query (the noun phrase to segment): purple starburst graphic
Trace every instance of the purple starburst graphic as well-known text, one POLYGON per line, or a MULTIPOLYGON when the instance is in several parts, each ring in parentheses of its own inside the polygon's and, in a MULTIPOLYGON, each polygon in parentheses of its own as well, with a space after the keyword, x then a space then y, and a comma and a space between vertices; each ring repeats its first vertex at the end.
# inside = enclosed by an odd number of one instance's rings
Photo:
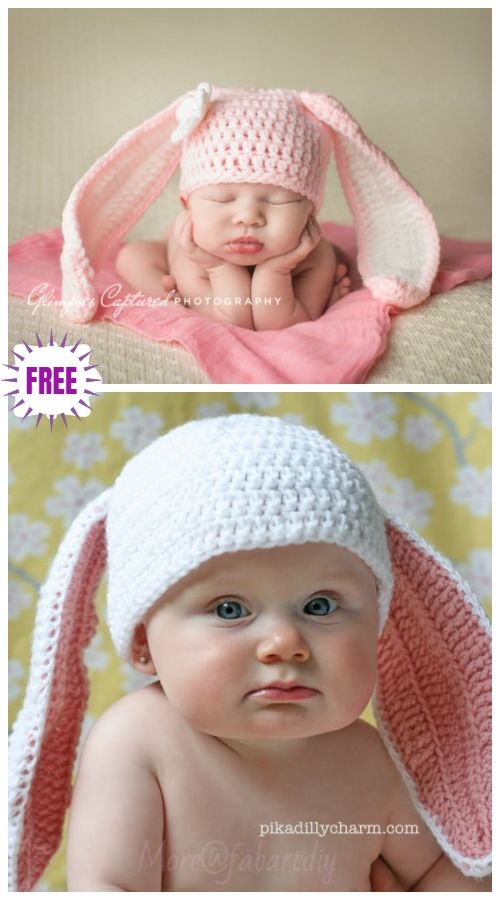
POLYGON ((36 345, 31 345, 25 340, 15 346, 12 351, 16 364, 5 364, 12 376, 0 380, 13 384, 12 388, 4 396, 11 397, 16 401, 11 411, 23 421, 29 416, 36 417, 35 428, 44 416, 48 419, 51 431, 55 419, 59 416, 67 429, 67 416, 74 416, 80 420, 91 413, 90 397, 101 396, 90 387, 103 382, 96 365, 90 361, 92 351, 90 347, 79 340, 71 346, 67 346, 67 332, 59 344, 55 341, 51 330, 49 342, 45 345, 36 332, 36 345))

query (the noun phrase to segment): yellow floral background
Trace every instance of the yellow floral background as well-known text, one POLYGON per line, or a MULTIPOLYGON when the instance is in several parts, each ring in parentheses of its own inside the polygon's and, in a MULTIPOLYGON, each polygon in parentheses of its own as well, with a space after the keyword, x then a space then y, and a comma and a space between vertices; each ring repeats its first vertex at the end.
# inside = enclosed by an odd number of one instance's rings
MULTIPOLYGON (((253 392, 235 393, 217 392, 108 393, 95 400, 90 417, 81 421, 70 419, 67 432, 60 420, 55 422, 52 434, 45 419, 35 431, 32 418, 22 423, 10 413, 9 619, 10 623, 9 710, 12 722, 21 704, 29 668, 30 645, 37 593, 66 527, 85 503, 111 484, 127 459, 165 431, 190 419, 245 411, 284 417, 291 421, 317 427, 335 441, 363 468, 384 507, 400 516, 456 565, 490 613, 491 573, 491 394, 487 393, 253 392)), ((145 682, 138 674, 116 658, 104 623, 85 654, 91 678, 91 696, 83 734, 97 717, 122 694, 145 682)), ((38 885, 37 890, 65 891, 64 844, 38 885)), ((101 587, 97 605, 102 623, 105 592, 101 587)))

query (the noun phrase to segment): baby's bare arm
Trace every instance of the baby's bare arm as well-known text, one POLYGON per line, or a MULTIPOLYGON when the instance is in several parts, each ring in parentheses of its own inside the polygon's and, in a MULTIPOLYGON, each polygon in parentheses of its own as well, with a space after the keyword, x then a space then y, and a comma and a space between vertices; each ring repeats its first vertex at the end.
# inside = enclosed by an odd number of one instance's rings
POLYGON ((415 891, 444 892, 491 892, 491 877, 480 878, 482 879, 466 877, 453 865, 450 859, 442 854, 438 860, 419 880, 410 890, 415 891))
POLYGON ((332 293, 337 265, 336 255, 333 246, 324 239, 311 256, 310 264, 297 274, 293 280, 294 292, 297 299, 303 306, 311 320, 319 318, 325 311, 332 293))
POLYGON ((162 846, 164 827, 163 799, 139 735, 144 734, 140 712, 133 711, 130 694, 110 708, 91 729, 84 746, 71 805, 67 860, 68 891, 161 891, 162 875, 162 846))
POLYGON ((300 322, 315 320, 325 311, 332 292, 336 268, 335 252, 331 244, 323 238, 297 267, 290 271, 275 265, 273 260, 256 267, 252 282, 252 297, 256 300, 260 297, 271 297, 271 303, 267 304, 256 302, 254 308, 254 322, 257 330, 281 329, 300 322))
POLYGON ((167 298, 170 291, 164 287, 164 279, 168 272, 167 264, 166 245, 164 241, 132 241, 124 245, 117 256, 115 267, 117 272, 130 286, 144 295, 159 298, 167 298))
POLYGON ((251 280, 249 272, 245 266, 239 266, 223 260, 204 250, 195 243, 193 235, 193 223, 189 212, 185 211, 179 215, 169 237, 169 248, 173 261, 172 272, 175 276, 178 291, 188 306, 207 317, 246 328, 253 329, 252 310, 250 302, 251 280))
POLYGON ((398 777, 392 797, 392 808, 389 822, 393 825, 402 825, 415 824, 418 828, 418 834, 386 834, 381 854, 401 884, 401 891, 436 891, 479 892, 492 890, 490 879, 478 879, 465 877, 441 851, 430 831, 416 811, 402 780, 398 777))

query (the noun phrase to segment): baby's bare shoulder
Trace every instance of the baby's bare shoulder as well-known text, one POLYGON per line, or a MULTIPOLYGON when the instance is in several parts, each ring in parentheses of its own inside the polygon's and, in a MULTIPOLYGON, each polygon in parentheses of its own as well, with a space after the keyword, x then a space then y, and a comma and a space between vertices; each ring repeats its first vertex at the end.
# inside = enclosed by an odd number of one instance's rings
POLYGON ((333 747, 337 749, 347 761, 350 771, 354 773, 363 772, 363 782, 367 787, 371 783, 377 790, 382 787, 382 794, 389 796, 399 789, 400 778, 377 729, 366 721, 359 719, 343 731, 341 743, 338 739, 338 733, 333 733, 332 738, 333 747))
POLYGON ((385 772, 387 777, 395 785, 399 783, 399 775, 391 759, 388 751, 377 728, 373 725, 363 720, 358 720, 356 724, 358 732, 358 737, 362 750, 369 758, 373 759, 376 765, 385 772))
POLYGON ((162 233, 159 240, 165 241, 167 247, 174 242, 175 238, 174 237, 174 233, 175 221, 169 225, 162 233))
MULTIPOLYGON (((350 744, 360 752, 374 752, 384 754, 386 753, 383 743, 377 728, 366 721, 362 719, 358 719, 341 732, 343 739, 350 744)), ((339 731, 331 733, 333 739, 338 740, 339 731)))
POLYGON ((335 258, 335 249, 332 244, 326 237, 322 236, 316 248, 317 252, 326 258, 335 258))
POLYGON ((92 726, 87 737, 86 743, 90 741, 95 745, 102 745, 104 750, 109 741, 114 745, 118 743, 125 749, 138 753, 151 747, 163 721, 168 717, 168 705, 159 681, 131 692, 118 700, 109 707, 105 711, 92 726))
POLYGON ((139 862, 144 846, 155 847, 161 846, 164 822, 163 799, 156 775, 151 746, 155 733, 152 723, 154 709, 161 716, 161 706, 153 685, 127 695, 107 709, 92 727, 86 739, 82 752, 72 798, 68 846, 68 890, 96 890, 100 887, 106 890, 159 890, 161 885, 161 856, 144 872, 139 862))
POLYGON ((325 237, 321 237, 320 241, 311 252, 294 270, 294 276, 309 269, 319 270, 320 269, 329 271, 333 277, 336 266, 336 256, 334 247, 325 237))

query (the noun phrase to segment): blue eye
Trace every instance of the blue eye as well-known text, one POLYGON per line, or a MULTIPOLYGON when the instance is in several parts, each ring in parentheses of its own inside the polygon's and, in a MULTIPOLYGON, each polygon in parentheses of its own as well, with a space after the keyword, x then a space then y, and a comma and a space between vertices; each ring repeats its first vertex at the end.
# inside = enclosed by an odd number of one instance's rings
POLYGON ((305 613, 315 616, 325 616, 335 611, 338 607, 338 603, 331 597, 319 595, 319 596, 314 597, 307 602, 304 608, 305 613))
POLYGON ((244 605, 238 601, 234 600, 227 600, 218 604, 215 610, 218 617, 227 620, 233 620, 248 616, 250 613, 244 605))

